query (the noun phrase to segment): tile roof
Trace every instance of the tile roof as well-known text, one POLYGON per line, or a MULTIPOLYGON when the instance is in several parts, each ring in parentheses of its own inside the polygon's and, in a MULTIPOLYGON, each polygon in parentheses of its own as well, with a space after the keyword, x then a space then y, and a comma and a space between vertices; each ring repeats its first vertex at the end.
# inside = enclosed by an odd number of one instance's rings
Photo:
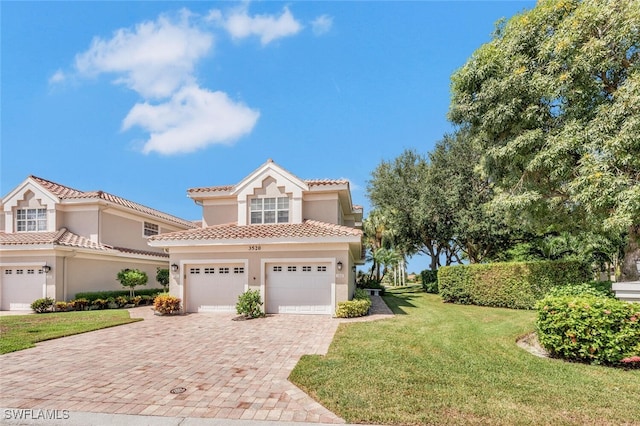
POLYGON ((128 208, 137 211, 141 213, 191 228, 196 226, 193 222, 186 220, 177 217, 145 206, 128 200, 118 196, 101 191, 81 191, 68 187, 32 175, 28 176, 44 188, 56 196, 61 199, 89 199, 102 200, 128 208))
POLYGON ((73 233, 65 228, 61 228, 59 231, 47 232, 28 232, 10 233, 0 232, 0 246, 18 246, 41 245, 49 245, 88 249, 108 252, 113 251, 124 253, 146 255, 153 256, 168 257, 168 254, 156 252, 117 247, 113 247, 108 245, 97 243, 85 237, 73 233))
MULTIPOLYGON (((305 183, 311 187, 314 186, 319 186, 342 185, 350 183, 347 179, 314 179, 312 180, 304 180, 305 183)), ((235 185, 224 185, 220 186, 201 187, 191 188, 186 191, 189 193, 212 192, 224 192, 233 190, 235 187, 235 185)))
POLYGON ((287 238, 293 240, 298 239, 332 237, 360 237, 363 233, 359 229, 316 221, 307 220, 299 224, 276 224, 250 225, 240 226, 234 223, 230 224, 216 225, 203 228, 162 234, 150 237, 149 241, 182 241, 205 240, 231 240, 254 239, 272 239, 287 238))

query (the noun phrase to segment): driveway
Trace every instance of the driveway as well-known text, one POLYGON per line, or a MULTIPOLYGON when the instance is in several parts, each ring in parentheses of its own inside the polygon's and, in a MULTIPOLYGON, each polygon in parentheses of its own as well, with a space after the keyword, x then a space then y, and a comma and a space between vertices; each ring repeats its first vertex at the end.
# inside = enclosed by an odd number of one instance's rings
POLYGON ((261 320, 233 321, 234 314, 194 314, 182 316, 154 316, 149 307, 131 309, 132 316, 144 317, 144 321, 40 343, 34 348, 0 356, 0 407, 68 410, 72 411, 160 416, 335 423, 345 422, 320 405, 286 379, 302 354, 325 354, 340 322, 327 316, 299 315, 274 315, 261 320))

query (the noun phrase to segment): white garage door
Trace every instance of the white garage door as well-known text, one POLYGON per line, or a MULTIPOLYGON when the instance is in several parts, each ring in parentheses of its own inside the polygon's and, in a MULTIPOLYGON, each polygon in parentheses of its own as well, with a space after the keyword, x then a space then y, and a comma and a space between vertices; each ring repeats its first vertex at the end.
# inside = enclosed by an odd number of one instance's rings
POLYGON ((268 313, 324 314, 333 314, 331 282, 332 283, 331 263, 271 263, 267 265, 265 290, 266 294, 266 309, 268 313))
POLYGON ((2 285, 0 310, 30 310, 31 303, 37 299, 44 297, 45 293, 46 274, 38 267, 8 267, 2 268, 1 275, 2 285))
POLYGON ((245 268, 243 264, 211 264, 209 265, 187 265, 186 272, 187 312, 212 312, 216 311, 235 312, 235 308, 239 295, 244 292, 247 281, 245 268))

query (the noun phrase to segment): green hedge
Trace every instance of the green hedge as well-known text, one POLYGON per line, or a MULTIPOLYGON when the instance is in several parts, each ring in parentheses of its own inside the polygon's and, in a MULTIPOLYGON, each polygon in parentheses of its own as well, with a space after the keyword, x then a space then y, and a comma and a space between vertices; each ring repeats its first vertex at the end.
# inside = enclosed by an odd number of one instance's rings
MULTIPOLYGON (((125 297, 129 297, 129 290, 118 290, 114 291, 83 292, 75 294, 75 299, 86 299, 90 302, 99 299, 103 299, 116 298, 120 296, 125 297)), ((155 296, 159 294, 164 293, 164 289, 143 289, 139 290, 136 290, 136 295, 141 296, 146 295, 151 296, 155 296)))
POLYGON ((595 364, 622 365, 626 359, 640 356, 640 304, 636 303, 632 304, 609 297, 585 293, 580 295, 547 296, 538 302, 536 325, 539 343, 554 356, 573 361, 587 362, 595 364))
POLYGON ((445 302, 520 309, 533 309, 537 301, 543 298, 551 288, 568 284, 576 284, 590 281, 592 276, 589 265, 578 261, 542 261, 540 262, 520 262, 462 265, 441 267, 438 271, 438 282, 439 292, 445 302))
POLYGON ((438 279, 437 270, 422 270, 420 276, 421 274, 421 283, 423 288, 425 292, 437 294, 438 292, 438 279))

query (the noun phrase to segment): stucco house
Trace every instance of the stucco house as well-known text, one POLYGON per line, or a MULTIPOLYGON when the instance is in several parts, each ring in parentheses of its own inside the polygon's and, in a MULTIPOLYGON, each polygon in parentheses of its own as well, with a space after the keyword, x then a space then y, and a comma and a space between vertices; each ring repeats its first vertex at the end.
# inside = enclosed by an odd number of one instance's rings
POLYGON ((195 228, 193 223, 102 191, 85 192, 34 176, 30 176, 1 200, 0 225, 0 310, 28 310, 32 301, 46 296, 59 300, 71 300, 77 292, 123 289, 116 279, 117 272, 125 268, 139 268, 149 275, 148 287, 158 286, 155 277, 157 267, 169 267, 169 257, 161 248, 148 246, 147 241, 153 235, 195 228))
POLYGON ((192 188, 187 191, 189 197, 202 208, 202 227, 157 235, 148 238, 150 247, 167 250, 170 256, 171 272, 170 293, 182 299, 186 312, 221 311, 233 311, 239 295, 248 289, 259 289, 267 313, 334 314, 338 302, 351 299, 355 290, 355 268, 364 263, 362 239, 362 207, 353 206, 349 182, 343 179, 333 180, 302 180, 270 160, 235 185, 192 188))

